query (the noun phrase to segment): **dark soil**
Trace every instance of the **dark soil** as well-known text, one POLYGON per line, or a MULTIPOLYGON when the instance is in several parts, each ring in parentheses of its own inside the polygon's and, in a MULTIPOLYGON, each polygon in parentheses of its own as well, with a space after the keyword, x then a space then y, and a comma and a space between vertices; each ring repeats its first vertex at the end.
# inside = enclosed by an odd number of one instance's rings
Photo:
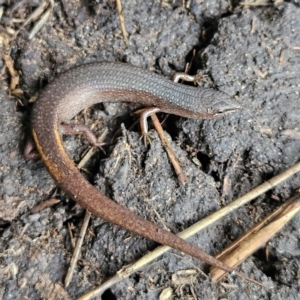
MULTIPOLYGON (((108 154, 98 153, 89 164, 90 178, 99 189, 117 202, 160 226, 169 228, 173 232, 179 232, 296 163, 300 158, 300 3, 281 3, 260 7, 230 7, 227 1, 182 1, 157 1, 122 1, 126 28, 129 34, 129 46, 124 44, 114 1, 56 1, 51 18, 33 39, 28 40, 28 32, 34 25, 28 24, 11 43, 10 54, 20 75, 20 87, 24 94, 18 99, 8 96, 10 79, 0 61, 3 77, 1 84, 0 187, 0 299, 75 299, 115 274, 122 266, 130 264, 158 245, 95 217, 91 220, 72 282, 66 290, 62 287, 72 253, 68 224, 72 224, 72 233, 78 237, 84 211, 59 190, 41 162, 25 162, 22 152, 29 135, 31 98, 59 73, 76 65, 97 61, 123 61, 170 77, 176 71, 183 71, 195 50, 192 72, 198 71, 205 76, 203 86, 219 89, 242 102, 243 110, 217 120, 192 120, 171 116, 163 124, 189 181, 184 187, 180 185, 157 136, 153 131, 152 144, 144 146, 138 127, 131 127, 137 118, 133 113, 135 107, 124 104, 97 105, 87 111, 88 124, 97 123, 96 134, 105 126, 109 128, 106 150, 108 154), (37 213, 31 213, 31 208, 54 196, 62 201, 37 213), (224 186, 224 178, 229 179, 229 188, 224 186)), ((101 299, 157 299, 165 287, 173 288, 173 299, 254 299, 300 299, 300 219, 298 215, 268 243, 269 259, 266 258, 266 247, 260 250, 245 261, 239 269, 272 289, 266 290, 237 278, 228 277, 219 284, 213 284, 199 272, 192 284, 175 284, 171 277, 178 271, 190 269, 208 271, 208 266, 181 253, 171 251, 107 291, 101 299)), ((300 175, 295 176, 195 236, 191 241, 212 255, 216 254, 258 221, 290 197, 300 185, 300 175)), ((12 20, 27 18, 42 1, 0 1, 4 13, 0 21, 1 30, 19 29, 21 24, 12 20)), ((75 162, 79 162, 89 143, 81 136, 67 136, 64 144, 75 162)))

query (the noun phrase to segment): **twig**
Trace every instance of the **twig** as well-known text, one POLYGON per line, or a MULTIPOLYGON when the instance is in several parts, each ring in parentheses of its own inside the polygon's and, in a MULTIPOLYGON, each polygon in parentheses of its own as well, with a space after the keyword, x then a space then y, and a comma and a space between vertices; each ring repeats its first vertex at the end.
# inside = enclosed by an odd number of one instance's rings
POLYGON ((28 39, 31 40, 41 29, 47 22, 52 12, 53 8, 51 7, 49 8, 48 8, 46 12, 42 15, 40 19, 33 27, 29 34, 28 39))
POLYGON ((19 239, 21 239, 28 228, 30 224, 28 222, 23 228, 19 236, 19 239))
POLYGON ((174 152, 169 141, 166 136, 156 115, 152 114, 151 116, 153 123, 160 138, 163 146, 169 157, 170 161, 174 168, 175 172, 181 185, 185 184, 187 179, 174 152))
POLYGON ((32 208, 31 211, 31 213, 36 213, 46 208, 54 205, 60 202, 60 200, 58 199, 52 198, 47 200, 46 200, 32 208))
POLYGON ((24 29, 26 25, 30 24, 29 23, 38 19, 48 6, 50 3, 50 6, 40 19, 34 26, 29 34, 29 39, 32 39, 37 33, 45 24, 48 20, 53 10, 54 5, 54 1, 52 0, 46 0, 27 18, 23 24, 15 34, 14 36, 16 37, 20 31, 24 29))
MULTIPOLYGON (((80 254, 80 251, 87 228, 91 215, 90 211, 86 211, 83 223, 80 232, 79 236, 76 243, 75 249, 74 249, 72 257, 65 280, 64 284, 67 288, 72 279, 76 264, 80 254)), ((92 147, 81 161, 77 166, 78 169, 81 169, 84 165, 90 158, 98 149, 98 147, 92 147)), ((106 127, 104 131, 98 139, 98 143, 102 143, 105 138, 107 134, 108 130, 106 127)))
POLYGON ((68 270, 65 280, 64 285, 65 283, 65 288, 67 288, 72 279, 74 270, 77 263, 77 261, 80 255, 80 251, 88 225, 91 215, 92 214, 88 211, 86 211, 84 219, 80 232, 79 236, 77 240, 76 244, 68 270))
POLYGON ((269 6, 274 4, 268 2, 268 0, 255 1, 255 0, 253 1, 249 0, 251 1, 241 2, 238 4, 241 5, 242 7, 242 5, 247 7, 247 6, 251 7, 252 6, 269 6))
POLYGON ((245 232, 242 236, 237 239, 223 250, 223 251, 216 256, 215 257, 219 259, 223 257, 227 253, 232 251, 240 243, 252 234, 256 233, 257 232, 269 223, 271 222, 283 211, 293 202, 299 197, 299 192, 286 201, 274 211, 270 214, 262 219, 259 223, 255 224, 252 228, 245 232))
POLYGON ((14 68, 14 64, 12 59, 10 55, 8 54, 4 54, 3 57, 3 59, 8 70, 10 74, 11 78, 10 87, 10 91, 13 91, 19 83, 19 76, 17 72, 14 68))
MULTIPOLYGON (((219 260, 225 263, 225 264, 234 268, 241 264, 244 260, 261 247, 266 243, 292 219, 300 210, 300 196, 298 192, 297 195, 288 200, 289 206, 284 205, 285 209, 283 211, 281 207, 279 209, 281 213, 276 212, 276 217, 274 217, 274 213, 271 214, 273 219, 271 223, 253 234, 253 230, 254 229, 248 230, 252 232, 249 236, 247 231, 247 238, 243 238, 238 244, 235 241, 235 248, 230 252, 226 251, 224 254, 217 256, 219 260)), ((211 274, 212 282, 216 282, 221 280, 227 273, 215 267, 211 267, 211 274)), ((230 244, 230 250, 232 247, 230 244)))
POLYGON ((72 226, 70 222, 67 223, 68 227, 68 230, 70 238, 71 246, 72 244, 72 249, 74 249, 76 245, 74 237, 72 231, 73 226, 72 226))
MULTIPOLYGON (((300 171, 300 161, 280 174, 279 174, 245 194, 245 195, 239 198, 212 214, 204 218, 190 227, 178 234, 181 238, 186 239, 190 237, 217 221, 221 218, 232 212, 236 209, 249 202, 263 193, 269 190, 290 177, 300 171)), ((122 268, 117 274, 106 281, 101 285, 95 289, 78 298, 78 300, 88 300, 101 294, 107 289, 126 278, 146 265, 152 261, 165 253, 171 249, 170 247, 166 246, 160 246, 153 251, 147 254, 133 264, 127 266, 122 268)))
POLYGON ((125 27, 123 13, 121 4, 121 0, 116 0, 116 4, 117 10, 119 17, 120 24, 122 33, 124 38, 124 43, 125 41, 126 46, 128 46, 128 35, 125 27))
MULTIPOLYGON (((35 9, 25 21, 20 29, 21 30, 32 21, 36 21, 42 14, 48 6, 50 1, 46 0, 48 1, 43 1, 40 6, 35 9)), ((51 5, 53 5, 53 3, 51 0, 51 5)))

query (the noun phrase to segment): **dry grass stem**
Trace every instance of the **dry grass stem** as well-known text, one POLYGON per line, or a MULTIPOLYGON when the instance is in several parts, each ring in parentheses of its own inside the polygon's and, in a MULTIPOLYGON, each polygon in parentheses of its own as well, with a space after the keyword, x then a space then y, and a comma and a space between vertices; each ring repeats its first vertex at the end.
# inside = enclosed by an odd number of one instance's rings
POLYGON ((72 257, 65 280, 64 284, 65 286, 65 288, 67 288, 72 279, 73 275, 78 259, 80 256, 80 252, 81 248, 85 235, 88 225, 91 215, 92 214, 88 211, 86 211, 84 219, 80 232, 78 239, 77 238, 75 249, 74 249, 72 257))
POLYGON ((220 253, 216 256, 216 258, 220 258, 226 254, 227 253, 232 251, 238 244, 244 240, 249 236, 252 234, 257 232, 269 223, 271 222, 295 200, 299 195, 298 193, 286 201, 274 211, 270 214, 262 219, 261 221, 256 224, 250 229, 228 246, 220 253))
POLYGON ((119 18, 121 29, 126 46, 128 46, 128 36, 125 26, 123 14, 121 3, 121 0, 116 0, 116 5, 119 18))
MULTIPOLYGON (((300 210, 300 196, 298 192, 297 195, 288 200, 288 206, 285 204, 273 213, 271 215, 272 222, 258 231, 256 225, 255 231, 252 227, 247 233, 251 232, 251 234, 247 234, 247 238, 240 239, 238 245, 235 241, 235 246, 232 251, 232 246, 230 246, 231 252, 226 251, 216 257, 224 263, 231 267, 235 268, 240 264, 248 257, 258 249, 268 242, 276 233, 282 229, 284 225, 292 219, 300 210)), ((227 273, 220 269, 211 266, 211 274, 212 282, 216 282, 221 280, 227 273)))
MULTIPOLYGON (((269 190, 290 177, 296 173, 300 171, 300 161, 280 174, 279 174, 245 194, 245 195, 239 198, 212 214, 199 221, 190 227, 178 234, 181 238, 186 239, 190 237, 217 221, 231 212, 254 199, 263 193, 269 190)), ((107 289, 129 276, 151 262, 171 249, 170 247, 166 246, 160 246, 153 251, 147 254, 137 261, 127 266, 122 268, 117 274, 106 281, 101 285, 95 289, 78 298, 78 300, 88 300, 93 298, 103 293, 107 289)))

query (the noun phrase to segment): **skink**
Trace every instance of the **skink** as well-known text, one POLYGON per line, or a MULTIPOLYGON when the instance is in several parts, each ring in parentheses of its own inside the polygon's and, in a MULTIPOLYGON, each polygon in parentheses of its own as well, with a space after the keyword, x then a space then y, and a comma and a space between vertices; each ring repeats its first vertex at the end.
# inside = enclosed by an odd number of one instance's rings
MULTIPOLYGON (((148 107, 157 107, 160 111, 190 118, 213 118, 222 116, 237 110, 241 107, 237 102, 225 94, 216 90, 198 88, 173 82, 161 76, 139 68, 120 63, 93 63, 74 68, 60 75, 50 84, 46 87, 33 107, 32 116, 32 132, 36 146, 46 166, 58 185, 78 203, 95 215, 109 222, 113 223, 137 234, 183 252, 228 272, 233 272, 232 268, 224 264, 195 246, 183 240, 175 235, 136 215, 124 207, 119 205, 101 193, 83 177, 73 162, 67 155, 63 146, 60 127, 61 123, 68 123, 78 113, 86 107, 102 102, 133 102, 140 103, 148 107)), ((248 278, 242 273, 234 272, 238 275, 256 283, 256 281, 248 278)))

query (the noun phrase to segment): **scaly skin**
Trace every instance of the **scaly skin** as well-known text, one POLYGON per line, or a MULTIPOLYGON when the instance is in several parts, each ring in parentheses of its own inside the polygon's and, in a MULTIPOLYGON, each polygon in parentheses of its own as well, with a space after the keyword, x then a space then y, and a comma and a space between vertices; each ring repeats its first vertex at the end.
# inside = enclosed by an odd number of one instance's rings
MULTIPOLYGON (((93 63, 74 68, 60 75, 50 84, 46 87, 33 107, 32 118, 32 132, 38 150, 46 166, 58 185, 80 205, 95 215, 101 218, 142 236, 173 248, 197 258, 230 273, 233 269, 196 247, 175 235, 136 215, 113 201, 102 194, 83 177, 65 152, 62 142, 60 128, 60 123, 67 123, 84 108, 96 103, 105 102, 134 102, 143 104, 148 107, 158 107, 160 111, 190 118, 211 118, 220 117, 240 109, 240 105, 233 99, 221 92, 209 89, 203 89, 175 83, 161 76, 126 64, 116 63, 93 63)), ((238 272, 234 273, 253 282, 260 284, 238 272)))

